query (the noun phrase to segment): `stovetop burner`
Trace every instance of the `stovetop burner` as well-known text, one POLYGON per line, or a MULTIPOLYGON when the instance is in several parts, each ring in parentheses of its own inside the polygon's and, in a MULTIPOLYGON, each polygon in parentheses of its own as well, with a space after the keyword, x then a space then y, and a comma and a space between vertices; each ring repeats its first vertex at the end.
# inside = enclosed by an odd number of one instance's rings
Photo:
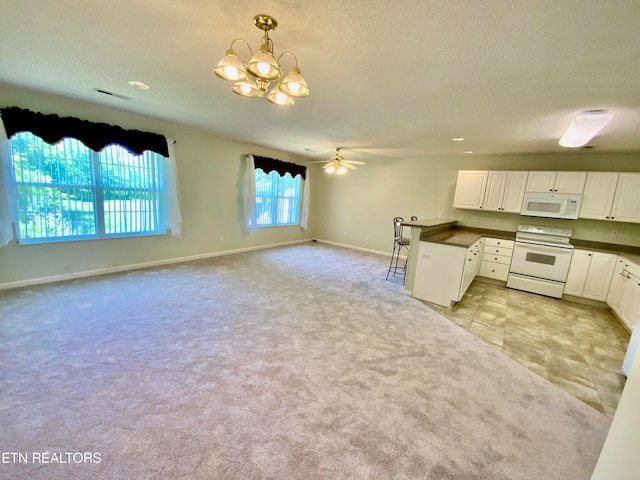
POLYGON ((564 229, 525 225, 519 225, 516 234, 516 242, 540 245, 555 246, 566 249, 570 249, 574 247, 569 243, 572 232, 570 229, 564 229))

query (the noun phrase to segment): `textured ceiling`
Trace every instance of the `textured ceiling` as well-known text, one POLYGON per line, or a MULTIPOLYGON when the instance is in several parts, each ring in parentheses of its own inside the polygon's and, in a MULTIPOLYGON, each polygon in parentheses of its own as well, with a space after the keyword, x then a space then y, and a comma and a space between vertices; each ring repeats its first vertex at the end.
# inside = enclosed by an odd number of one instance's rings
MULTIPOLYGON (((467 149, 479 154, 542 153, 576 153, 558 146, 557 141, 576 113, 591 109, 607 109, 615 117, 592 143, 597 152, 640 151, 640 2, 636 0, 372 0, 256 1, 190 0, 0 0, 0 82, 33 88, 152 117, 194 125, 228 137, 319 158, 328 157, 335 146, 351 147, 350 156, 364 160, 368 154, 392 157, 461 154, 467 149), (245 38, 256 50, 262 33, 251 24, 254 14, 270 13, 280 24, 271 35, 277 53, 292 50, 312 93, 289 108, 277 107, 262 99, 246 99, 230 93, 230 86, 211 72, 234 38, 245 38), (151 84, 151 90, 143 91, 126 84, 131 79, 151 84), (94 92, 98 88, 132 98, 125 100, 94 92), (461 135, 465 142, 450 141, 461 135)), ((241 44, 236 47, 241 58, 249 54, 241 44)), ((290 58, 284 57, 283 66, 291 67, 290 58)))

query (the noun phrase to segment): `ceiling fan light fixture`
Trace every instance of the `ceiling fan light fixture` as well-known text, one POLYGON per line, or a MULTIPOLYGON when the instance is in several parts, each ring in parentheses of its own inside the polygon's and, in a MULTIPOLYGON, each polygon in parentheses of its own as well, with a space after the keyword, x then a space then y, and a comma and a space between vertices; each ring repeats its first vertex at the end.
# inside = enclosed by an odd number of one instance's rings
POLYGON ((328 160, 320 161, 313 161, 309 163, 324 163, 322 169, 328 174, 333 174, 342 175, 348 172, 348 170, 357 170, 355 164, 360 165, 365 165, 364 162, 352 160, 346 160, 339 152, 342 147, 337 147, 335 152, 328 160))
POLYGON ((612 119, 613 115, 603 110, 592 110, 583 112, 577 115, 562 137, 559 141, 559 146, 570 148, 575 148, 584 146, 600 132, 608 123, 612 119))
POLYGON ((247 74, 244 65, 241 63, 233 49, 229 49, 226 53, 225 57, 220 61, 214 71, 215 74, 220 78, 224 80, 235 81, 243 81, 247 79, 247 74))
POLYGON ((255 26, 264 32, 259 49, 255 54, 248 43, 242 39, 235 39, 227 51, 225 56, 213 71, 219 78, 235 82, 232 91, 239 95, 252 98, 264 96, 268 89, 271 81, 281 80, 284 70, 280 63, 283 56, 290 56, 294 58, 295 65, 283 81, 278 84, 266 97, 272 104, 288 106, 295 103, 294 97, 303 97, 309 95, 309 89, 306 82, 300 73, 295 55, 290 52, 284 52, 276 58, 274 53, 273 42, 269 37, 269 32, 277 27, 277 21, 269 15, 259 14, 254 17, 253 21, 255 26), (244 64, 239 60, 233 48, 236 42, 243 42, 250 51, 250 59, 244 64))

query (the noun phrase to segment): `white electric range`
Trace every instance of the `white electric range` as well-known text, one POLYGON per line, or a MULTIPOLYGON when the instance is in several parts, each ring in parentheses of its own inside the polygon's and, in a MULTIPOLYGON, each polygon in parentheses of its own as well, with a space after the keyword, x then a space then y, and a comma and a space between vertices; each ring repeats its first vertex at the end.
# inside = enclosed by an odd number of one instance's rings
POLYGON ((569 243, 572 231, 568 229, 563 229, 524 225, 519 225, 517 230, 507 287, 557 298, 561 298, 563 293, 574 247, 569 243))

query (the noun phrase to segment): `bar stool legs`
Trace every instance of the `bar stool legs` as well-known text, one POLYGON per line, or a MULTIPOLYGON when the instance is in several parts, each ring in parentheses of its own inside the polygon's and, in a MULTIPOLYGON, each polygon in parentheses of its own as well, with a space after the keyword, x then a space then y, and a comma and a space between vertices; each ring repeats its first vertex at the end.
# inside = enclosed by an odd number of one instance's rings
POLYGON ((394 240, 394 247, 392 255, 391 260, 387 274, 386 281, 392 271, 395 278, 396 274, 404 276, 406 275, 407 261, 409 259, 405 259, 403 263, 399 265, 400 261, 400 254, 402 249, 405 248, 408 256, 409 249, 407 245, 403 245, 394 240))

